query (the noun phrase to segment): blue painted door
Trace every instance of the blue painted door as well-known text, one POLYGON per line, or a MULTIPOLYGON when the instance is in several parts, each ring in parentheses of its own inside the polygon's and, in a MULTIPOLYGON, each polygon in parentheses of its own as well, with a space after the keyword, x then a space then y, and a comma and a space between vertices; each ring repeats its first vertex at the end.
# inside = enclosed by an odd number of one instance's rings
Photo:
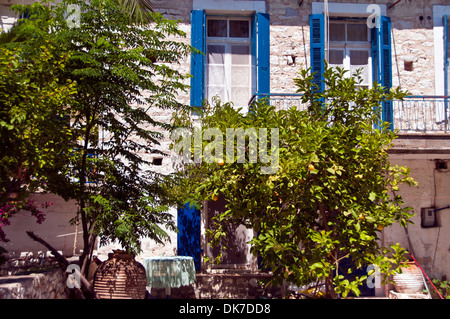
POLYGON ((188 203, 178 209, 177 218, 177 224, 179 231, 177 235, 177 255, 182 256, 190 256, 194 258, 194 260, 196 271, 200 271, 201 265, 201 252, 200 229, 200 222, 201 212, 194 207, 190 207, 188 203))

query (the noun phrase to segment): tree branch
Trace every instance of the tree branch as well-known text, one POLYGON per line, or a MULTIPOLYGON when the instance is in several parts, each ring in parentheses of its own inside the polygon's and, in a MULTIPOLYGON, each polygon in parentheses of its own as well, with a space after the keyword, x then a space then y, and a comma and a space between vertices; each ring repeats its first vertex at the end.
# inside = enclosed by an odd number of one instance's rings
MULTIPOLYGON (((26 231, 27 235, 34 240, 40 243, 50 250, 50 252, 55 256, 64 272, 69 265, 70 264, 68 260, 63 256, 54 248, 51 245, 41 238, 33 233, 32 231, 26 231)), ((75 273, 79 277, 81 282, 92 296, 96 297, 93 287, 89 281, 76 269, 75 270, 74 269, 75 273)))

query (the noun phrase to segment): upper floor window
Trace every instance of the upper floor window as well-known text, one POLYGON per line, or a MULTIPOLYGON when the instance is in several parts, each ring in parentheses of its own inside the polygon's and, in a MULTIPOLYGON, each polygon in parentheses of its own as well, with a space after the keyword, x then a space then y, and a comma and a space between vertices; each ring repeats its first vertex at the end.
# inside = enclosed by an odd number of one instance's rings
MULTIPOLYGON (((325 58, 330 65, 338 65, 347 69, 351 75, 354 70, 363 69, 361 74, 363 81, 361 85, 370 87, 377 83, 388 89, 392 87, 391 27, 390 17, 383 15, 386 11, 385 5, 381 5, 381 16, 379 16, 379 27, 368 29, 366 21, 368 17, 367 8, 368 4, 329 4, 329 10, 330 18, 325 19, 323 3, 312 2, 313 13, 310 17, 310 53, 311 69, 313 76, 313 82, 321 92, 326 88, 323 75, 325 58), (326 42, 325 30, 329 30, 329 35, 326 42)), ((390 101, 383 102, 381 118, 383 122, 392 122, 393 118, 392 105, 390 101)))
POLYGON ((361 22, 361 20, 349 21, 335 21, 331 20, 329 27, 329 42, 328 63, 332 66, 337 66, 345 69, 349 71, 348 74, 352 75, 360 68, 362 80, 361 86, 370 87, 372 84, 371 51, 370 32, 365 21, 361 22))
POLYGON ((450 79, 450 73, 449 69, 450 61, 450 42, 449 38, 450 12, 450 5, 433 5, 433 18, 434 50, 435 70, 434 68, 435 80, 435 94, 440 96, 445 95, 449 95, 450 79))
MULTIPOLYGON (((262 12, 246 10, 247 17, 241 11, 235 15, 217 15, 207 14, 206 10, 195 9, 191 13, 191 46, 206 54, 191 54, 191 106, 201 107, 205 99, 211 100, 215 96, 226 102, 233 102, 235 106, 240 107, 245 111, 253 95, 262 96, 270 92, 270 62, 269 58, 270 38, 270 20, 268 14, 262 12)), ((213 2, 217 4, 225 5, 224 2, 213 2)), ((206 0, 202 5, 210 4, 206 0)), ((258 4, 264 1, 257 1, 258 4)))
POLYGON ((216 96, 220 98, 222 102, 232 102, 237 106, 246 106, 252 95, 252 70, 251 47, 251 22, 250 18, 238 18, 213 17, 207 18, 206 43, 206 97, 209 101, 216 96))

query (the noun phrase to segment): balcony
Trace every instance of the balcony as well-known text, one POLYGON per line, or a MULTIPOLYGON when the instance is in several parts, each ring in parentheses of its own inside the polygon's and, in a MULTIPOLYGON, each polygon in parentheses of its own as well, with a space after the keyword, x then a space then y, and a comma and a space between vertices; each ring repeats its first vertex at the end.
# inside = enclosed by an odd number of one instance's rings
MULTIPOLYGON (((450 96, 408 96, 403 100, 396 100, 392 101, 393 129, 398 130, 398 134, 405 135, 403 134, 420 135, 427 134, 436 135, 447 134, 450 125, 448 125, 450 96)), ((252 103, 255 99, 265 97, 269 98, 270 104, 277 109, 287 109, 295 105, 300 109, 306 109, 307 104, 302 103, 302 95, 294 93, 271 93, 262 95, 254 95, 250 103, 252 103)))

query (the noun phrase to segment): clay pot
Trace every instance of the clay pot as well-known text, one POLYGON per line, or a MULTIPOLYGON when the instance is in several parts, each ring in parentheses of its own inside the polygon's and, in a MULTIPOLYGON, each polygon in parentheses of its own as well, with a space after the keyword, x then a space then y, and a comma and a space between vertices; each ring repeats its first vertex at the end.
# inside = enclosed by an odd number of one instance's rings
POLYGON ((94 277, 94 290, 99 299, 144 299, 146 294, 146 288, 147 278, 144 266, 135 260, 133 256, 122 251, 113 251, 115 252, 109 255, 109 259, 101 264, 96 271, 94 277))
POLYGON ((396 274, 393 277, 394 287, 396 292, 401 293, 410 294, 421 293, 424 288, 424 284, 422 275, 420 270, 414 262, 408 262, 409 267, 401 267, 402 273, 396 274))

